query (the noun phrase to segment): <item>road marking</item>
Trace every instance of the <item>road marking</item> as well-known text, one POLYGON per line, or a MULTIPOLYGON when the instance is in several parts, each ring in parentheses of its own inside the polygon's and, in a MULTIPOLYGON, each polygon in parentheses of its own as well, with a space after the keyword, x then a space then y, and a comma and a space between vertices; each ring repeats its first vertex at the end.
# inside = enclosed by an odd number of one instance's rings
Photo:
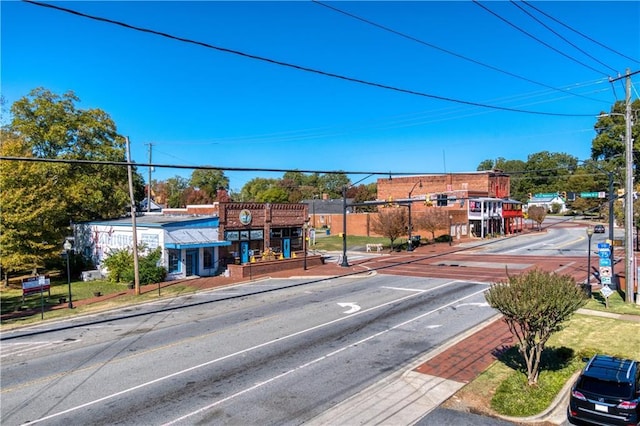
POLYGON ((345 314, 351 314, 359 311, 361 308, 358 304, 354 303, 337 303, 339 306, 345 308, 345 307, 349 307, 351 309, 347 309, 349 310, 342 312, 345 314))
MULTIPOLYGON (((373 307, 362 310, 348 317, 342 317, 276 338, 197 365, 142 383, 68 409, 37 419, 30 420, 29 424, 40 423, 88 407, 95 405, 132 392, 211 365, 246 354, 282 341, 312 332, 346 320, 350 320, 355 316, 380 309, 415 297, 425 292, 431 291, 460 282, 459 280, 452 280, 420 293, 415 293, 392 300, 373 307)), ((213 403, 167 423, 167 425, 176 423, 213 407, 285 376, 300 369, 316 363, 331 356, 350 348, 423 318, 445 308, 485 292, 486 287, 479 291, 446 304, 363 339, 357 342, 336 350, 324 356, 264 381, 213 403)))
POLYGON ((403 291, 418 292, 423 292, 427 290, 423 289, 413 289, 409 288, 391 287, 384 286, 380 288, 395 290, 403 291))
POLYGON ((456 304, 456 308, 464 306, 474 306, 485 307, 489 307, 489 304, 485 302, 483 303, 464 303, 457 305, 456 304))

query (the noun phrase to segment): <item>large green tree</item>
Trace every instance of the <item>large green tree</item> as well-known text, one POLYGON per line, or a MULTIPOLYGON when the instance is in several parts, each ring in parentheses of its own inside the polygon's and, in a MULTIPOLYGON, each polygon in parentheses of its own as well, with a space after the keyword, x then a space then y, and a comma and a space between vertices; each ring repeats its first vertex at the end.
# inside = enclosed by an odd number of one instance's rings
POLYGON ((195 189, 198 189, 205 192, 211 199, 215 199, 217 191, 220 187, 227 188, 229 187, 229 179, 227 178, 222 170, 214 169, 195 169, 192 173, 191 177, 188 184, 195 189))
MULTIPOLYGON (((81 100, 71 92, 60 95, 39 87, 14 103, 11 108, 11 120, 3 130, 2 156, 63 160, 59 163, 10 159, 2 161, 0 176, 2 190, 0 194, 0 234, 2 238, 0 261, 5 273, 43 267, 46 260, 58 258, 64 238, 71 234, 70 223, 116 217, 123 215, 129 203, 127 167, 103 164, 73 163, 72 160, 87 160, 101 162, 121 162, 126 160, 125 139, 117 133, 116 125, 107 113, 99 109, 79 109, 76 104, 81 100), (34 216, 27 220, 25 216, 34 216)), ((134 183, 137 200, 145 196, 141 176, 135 172, 134 183)))

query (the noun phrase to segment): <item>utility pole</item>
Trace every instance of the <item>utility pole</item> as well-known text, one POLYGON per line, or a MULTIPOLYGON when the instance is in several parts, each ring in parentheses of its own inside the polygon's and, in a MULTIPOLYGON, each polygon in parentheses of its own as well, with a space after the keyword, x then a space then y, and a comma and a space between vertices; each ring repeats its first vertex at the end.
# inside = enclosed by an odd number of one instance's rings
POLYGON ((631 83, 630 70, 626 69, 626 98, 625 121, 626 170, 625 219, 625 255, 626 261, 625 265, 626 295, 626 302, 633 303, 634 295, 634 261, 635 255, 633 249, 633 200, 634 187, 633 182, 634 175, 633 160, 633 146, 631 134, 631 83))
POLYGON ((153 166, 151 166, 152 162, 152 143, 148 143, 149 149, 149 160, 148 158, 149 166, 148 175, 147 196, 147 212, 148 214, 151 210, 151 182, 152 176, 153 166))
POLYGON ((136 209, 133 185, 133 177, 131 161, 129 137, 125 137, 126 143, 128 170, 128 182, 130 197, 131 207, 132 233, 133 252, 134 272, 134 281, 135 295, 140 295, 139 265, 138 261, 137 238, 136 215, 136 209))

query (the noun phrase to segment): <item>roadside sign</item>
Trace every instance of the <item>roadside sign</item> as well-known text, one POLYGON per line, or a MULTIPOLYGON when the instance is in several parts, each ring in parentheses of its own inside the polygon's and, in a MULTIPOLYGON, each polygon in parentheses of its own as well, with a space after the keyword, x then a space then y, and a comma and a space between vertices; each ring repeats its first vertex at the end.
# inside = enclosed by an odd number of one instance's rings
POLYGON ((606 192, 602 191, 598 192, 581 192, 580 195, 581 198, 606 198, 606 192))
POLYGON ((608 276, 610 277, 601 277, 601 283, 604 285, 612 284, 612 277, 608 276))
POLYGON ((598 251, 598 254, 601 260, 602 259, 610 258, 610 250, 602 250, 602 249, 598 251))
POLYGON ((610 249, 610 244, 606 242, 602 242, 604 243, 598 243, 597 247, 599 248, 597 249, 610 249))
POLYGON ((610 267, 606 267, 600 266, 599 271, 600 271, 600 275, 601 277, 605 276, 610 277, 612 276, 610 267))
POLYGON ((611 259, 609 258, 600 258, 599 261, 599 266, 602 267, 611 267, 611 259))
POLYGON ((601 293, 604 297, 608 299, 613 293, 613 290, 606 285, 604 285, 601 289, 601 293))

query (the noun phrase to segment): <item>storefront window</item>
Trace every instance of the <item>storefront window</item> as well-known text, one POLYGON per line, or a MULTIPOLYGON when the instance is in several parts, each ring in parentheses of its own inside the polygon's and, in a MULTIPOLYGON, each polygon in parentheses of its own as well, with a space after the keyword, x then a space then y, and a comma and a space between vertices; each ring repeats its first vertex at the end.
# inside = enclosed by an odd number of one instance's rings
POLYGON ((214 266, 214 248, 212 247, 207 247, 203 248, 203 268, 208 269, 212 269, 214 266))
POLYGON ((179 263, 180 252, 179 250, 169 249, 168 252, 168 272, 171 273, 179 272, 180 270, 180 261, 179 263))

